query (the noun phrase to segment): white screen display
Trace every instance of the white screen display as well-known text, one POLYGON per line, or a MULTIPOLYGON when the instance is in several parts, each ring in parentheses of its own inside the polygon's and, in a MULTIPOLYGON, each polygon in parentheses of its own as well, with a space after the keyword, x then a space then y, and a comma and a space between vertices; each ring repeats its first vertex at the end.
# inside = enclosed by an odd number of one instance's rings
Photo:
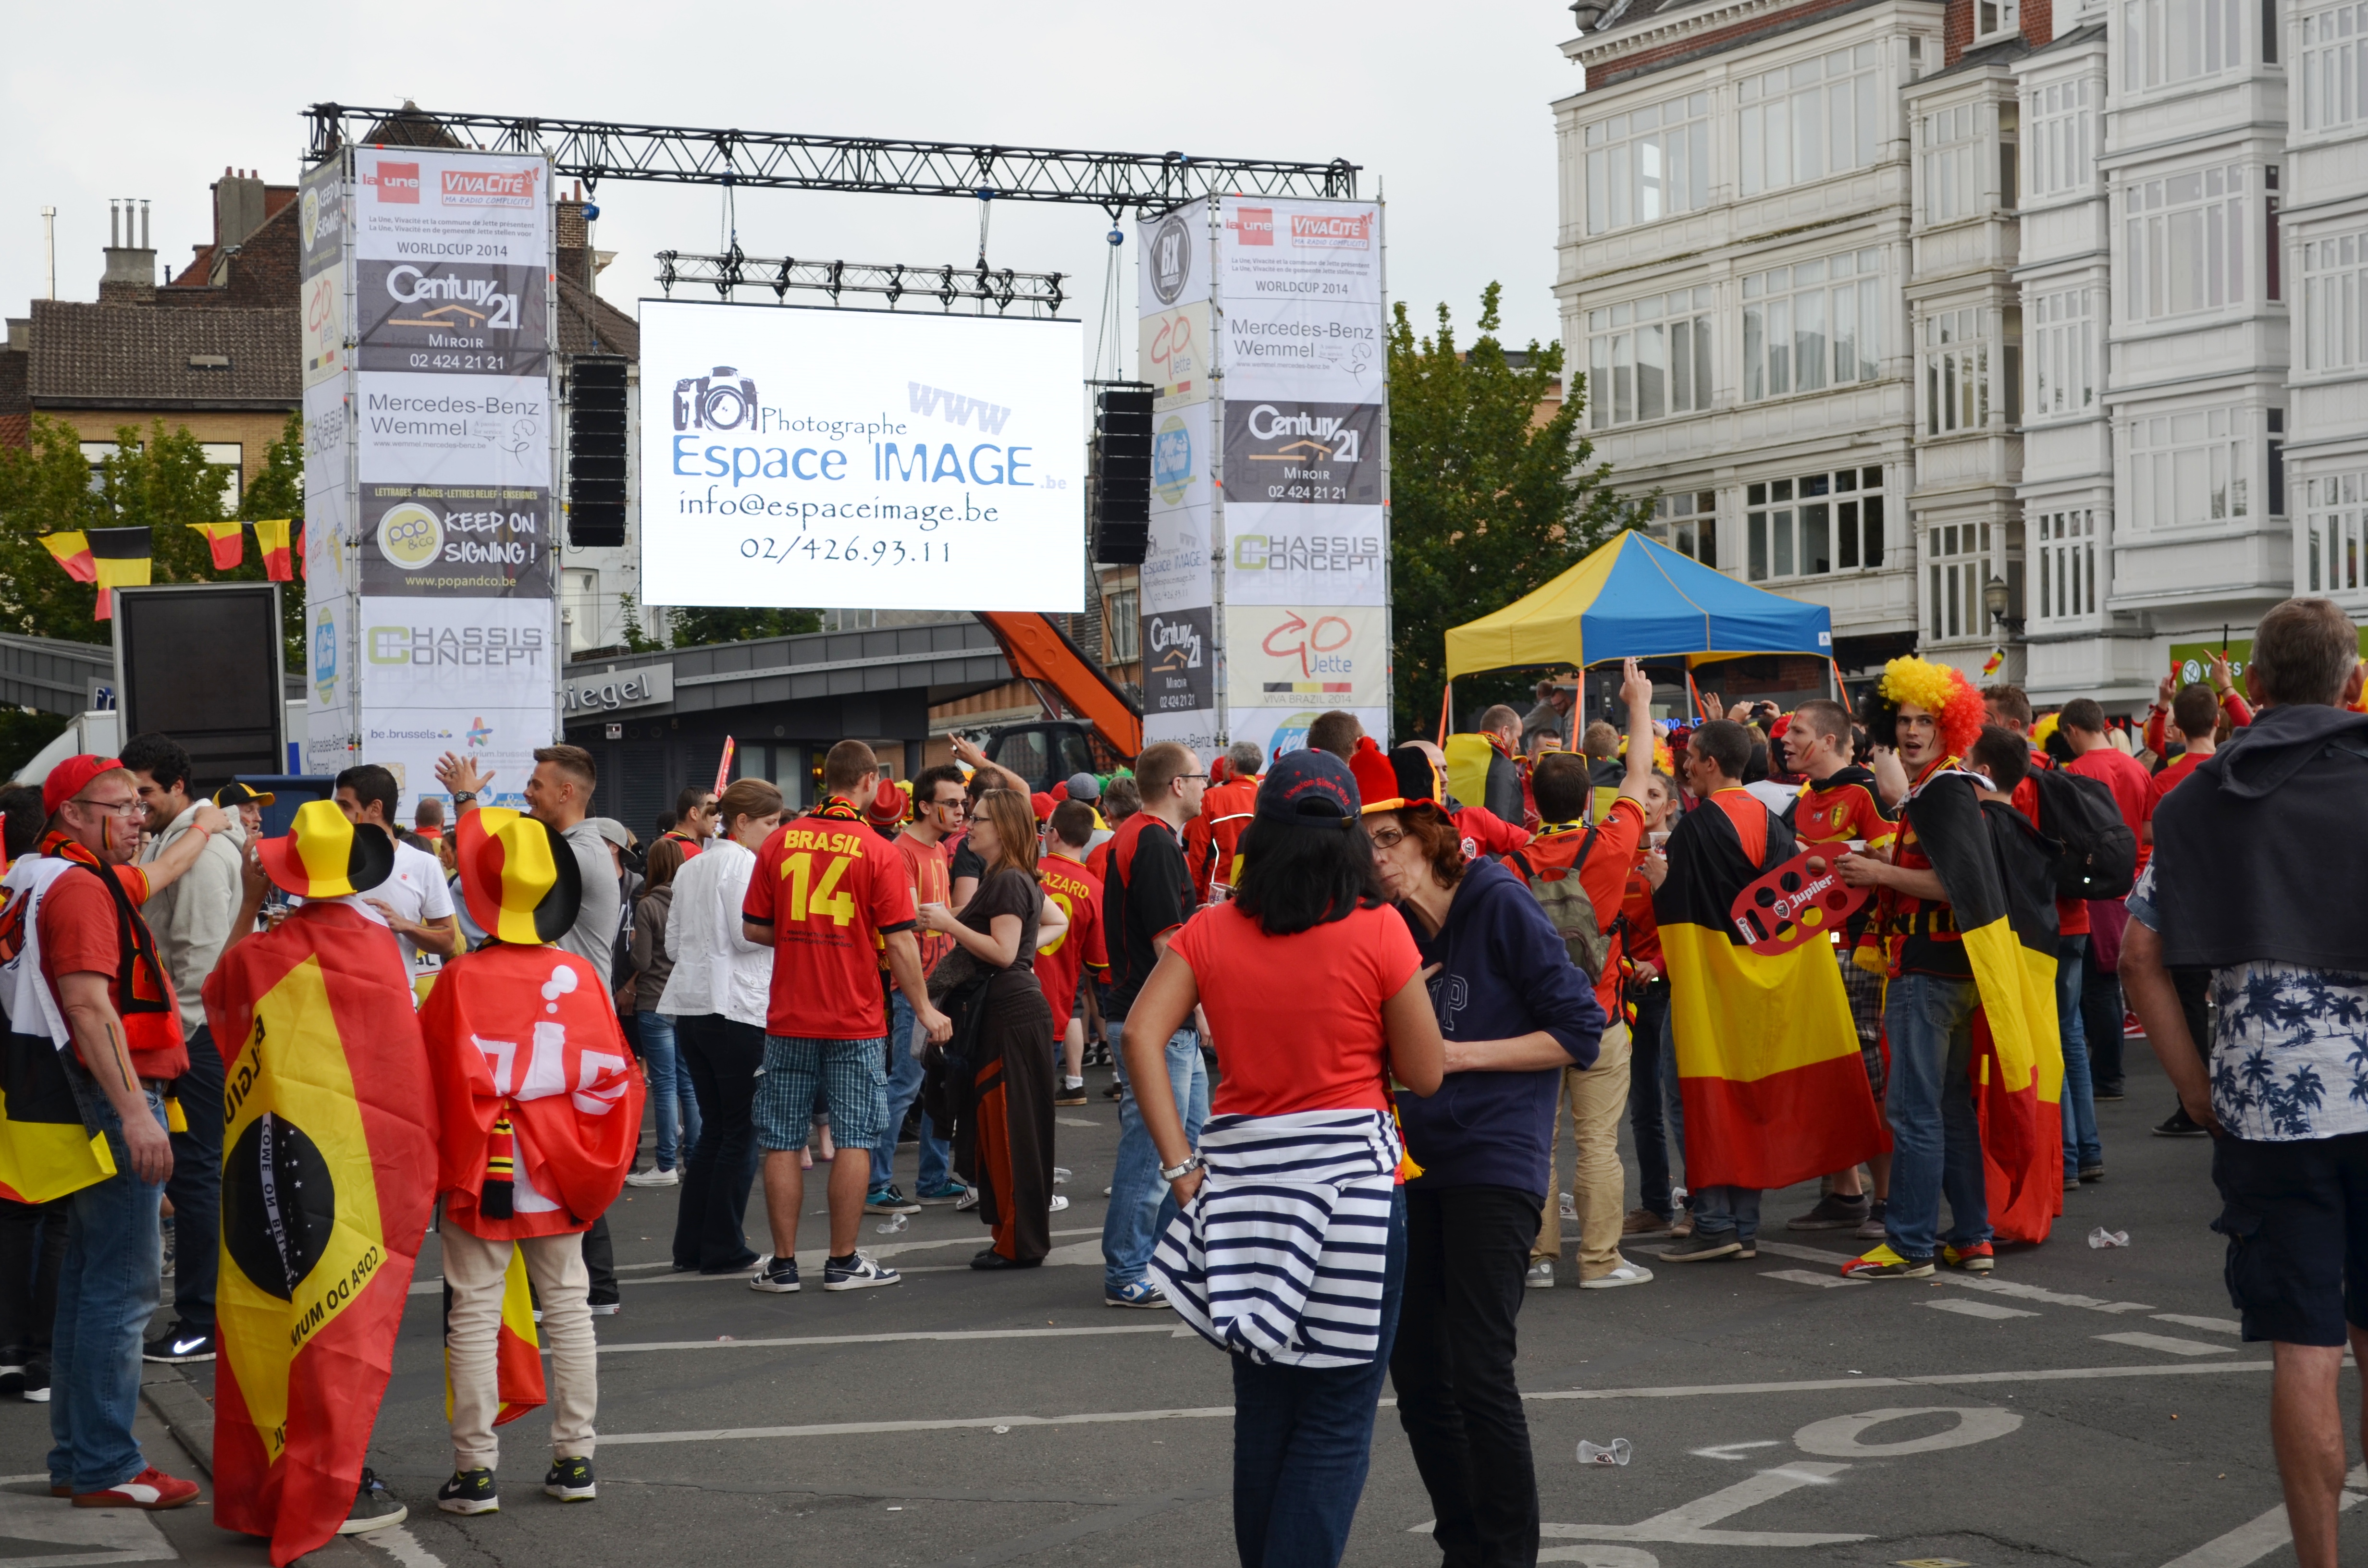
POLYGON ((644 301, 641 303, 640 523, 643 602, 675 606, 1082 611, 1085 568, 1082 326, 1076 322, 644 301))

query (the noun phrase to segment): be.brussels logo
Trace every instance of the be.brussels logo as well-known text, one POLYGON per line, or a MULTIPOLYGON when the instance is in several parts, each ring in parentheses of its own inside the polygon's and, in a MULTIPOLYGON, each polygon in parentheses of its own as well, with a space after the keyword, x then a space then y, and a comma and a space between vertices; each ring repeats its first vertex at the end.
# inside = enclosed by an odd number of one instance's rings
POLYGON ((421 187, 419 164, 416 161, 398 163, 381 160, 376 162, 364 182, 375 187, 378 201, 383 204, 418 204, 421 187))
POLYGON ((755 382, 731 366, 716 366, 705 376, 677 379, 674 393, 673 411, 674 429, 678 432, 695 429, 720 430, 757 427, 757 399, 755 382))

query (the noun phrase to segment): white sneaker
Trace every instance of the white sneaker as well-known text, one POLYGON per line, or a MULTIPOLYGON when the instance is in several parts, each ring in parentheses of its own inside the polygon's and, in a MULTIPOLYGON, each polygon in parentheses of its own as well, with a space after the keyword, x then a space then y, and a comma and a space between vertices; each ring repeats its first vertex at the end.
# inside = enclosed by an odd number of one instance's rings
POLYGON ((957 1212, 976 1209, 979 1200, 977 1188, 971 1187, 966 1189, 962 1197, 957 1199, 953 1207, 957 1212))
POLYGON ((1069 1179, 1073 1174, 1069 1168, 1055 1165, 1053 1169, 1053 1185, 1058 1186, 1064 1185, 1069 1179))
POLYGON ((1052 1197, 1050 1204, 1050 1212, 1057 1213, 1067 1210, 1069 1206, 1069 1199, 1064 1196, 1056 1194, 1052 1197))
POLYGON ((1604 1290, 1649 1282, 1655 1278, 1651 1270, 1623 1258, 1615 1268, 1603 1275, 1580 1280, 1580 1288, 1584 1290, 1604 1290))
POLYGON ((681 1179, 679 1167, 662 1169, 654 1167, 631 1174, 625 1178, 625 1185, 637 1187, 666 1187, 679 1186, 681 1179))
POLYGON ((1524 1281, 1525 1289, 1554 1288, 1555 1283, 1553 1261, 1549 1259, 1538 1259, 1531 1264, 1526 1272, 1524 1281))

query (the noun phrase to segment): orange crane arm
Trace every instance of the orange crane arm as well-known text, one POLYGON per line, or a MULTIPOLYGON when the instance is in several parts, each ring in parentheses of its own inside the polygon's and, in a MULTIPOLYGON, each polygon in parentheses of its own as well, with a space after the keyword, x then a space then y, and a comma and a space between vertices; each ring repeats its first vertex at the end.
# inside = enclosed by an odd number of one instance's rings
POLYGON ((1016 676, 1048 686, 1110 745, 1131 762, 1143 749, 1143 727, 1140 710, 1098 665, 1082 651, 1047 616, 1030 612, 973 612, 994 634, 1016 676))

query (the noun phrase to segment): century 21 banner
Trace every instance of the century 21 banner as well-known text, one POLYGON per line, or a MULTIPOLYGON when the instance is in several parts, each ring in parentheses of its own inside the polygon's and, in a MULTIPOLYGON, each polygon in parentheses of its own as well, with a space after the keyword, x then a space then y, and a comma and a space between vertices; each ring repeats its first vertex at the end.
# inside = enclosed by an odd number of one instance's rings
POLYGON ((1146 735, 1210 748, 1222 740, 1254 739, 1270 755, 1298 748, 1316 713, 1345 708, 1378 739, 1386 737, 1389 710, 1384 307, 1378 202, 1227 197, 1159 216, 1141 225, 1140 376, 1156 386, 1151 543, 1142 572, 1146 735), (1214 640, 1192 663, 1196 631, 1214 640))
POLYGON ((300 191, 304 311, 308 598, 315 608, 308 768, 323 772, 365 761, 389 766, 404 786, 403 810, 441 791, 432 768, 443 751, 461 752, 498 775, 485 803, 518 804, 532 750, 553 739, 556 699, 555 553, 550 169, 541 156, 364 146, 343 149, 307 176, 300 191))

